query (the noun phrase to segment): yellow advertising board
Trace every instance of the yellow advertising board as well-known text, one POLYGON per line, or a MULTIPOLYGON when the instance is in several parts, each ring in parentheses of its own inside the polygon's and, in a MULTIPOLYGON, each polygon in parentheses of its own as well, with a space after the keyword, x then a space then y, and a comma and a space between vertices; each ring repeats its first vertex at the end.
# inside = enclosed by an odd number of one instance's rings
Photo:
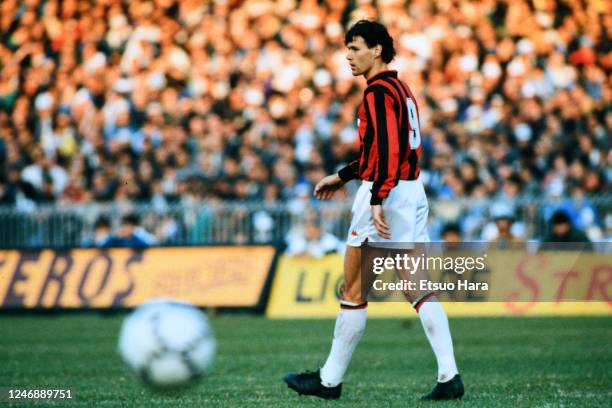
POLYGON ((17 251, 0 251, 0 308, 34 308, 133 307, 155 297, 166 297, 186 301, 199 306, 228 306, 249 307, 258 304, 274 255, 274 248, 269 246, 224 246, 220 247, 198 247, 153 248, 142 251, 130 249, 79 249, 63 251, 44 250, 35 252, 17 251))
MULTIPOLYGON (((515 316, 548 315, 612 315, 612 265, 608 254, 560 252, 543 252, 534 255, 509 251, 490 251, 488 255, 486 276, 479 276, 480 281, 487 281, 491 288, 485 301, 469 302, 457 302, 442 293, 438 296, 445 304, 445 308, 450 316, 515 316), (562 299, 577 299, 583 301, 566 301, 562 299)), ((343 261, 341 255, 329 255, 319 259, 282 256, 279 261, 267 309, 267 316, 273 318, 334 317, 338 310, 339 288, 342 281, 343 261)), ((368 315, 375 317, 416 317, 410 304, 404 301, 400 295, 381 302, 369 302, 368 315)))

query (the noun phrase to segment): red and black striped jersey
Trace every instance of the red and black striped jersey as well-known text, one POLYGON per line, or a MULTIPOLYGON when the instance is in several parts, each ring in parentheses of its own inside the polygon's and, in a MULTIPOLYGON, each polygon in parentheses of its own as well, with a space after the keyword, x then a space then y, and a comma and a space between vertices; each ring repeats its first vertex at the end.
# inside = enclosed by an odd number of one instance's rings
POLYGON ((359 159, 352 162, 338 172, 340 177, 345 182, 354 179, 373 181, 371 205, 380 204, 388 196, 391 189, 396 186, 399 180, 414 180, 418 178, 420 171, 418 164, 418 158, 422 150, 419 123, 418 109, 416 101, 408 86, 402 81, 398 79, 396 71, 382 71, 368 80, 363 99, 359 109, 358 129, 360 141, 360 152, 359 159))

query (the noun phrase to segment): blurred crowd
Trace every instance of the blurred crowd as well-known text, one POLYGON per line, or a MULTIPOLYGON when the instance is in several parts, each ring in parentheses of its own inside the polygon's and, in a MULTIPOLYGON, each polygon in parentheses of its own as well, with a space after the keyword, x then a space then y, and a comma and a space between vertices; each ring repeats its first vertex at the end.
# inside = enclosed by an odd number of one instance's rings
MULTIPOLYGON (((348 26, 360 18, 376 18, 388 26, 398 53, 392 66, 411 87, 419 103, 423 138, 422 177, 432 203, 468 198, 477 203, 464 213, 434 213, 432 238, 440 237, 447 223, 454 220, 462 237, 494 239, 500 230, 488 229, 496 216, 486 202, 499 201, 511 218, 520 216, 514 203, 524 197, 573 198, 564 210, 575 225, 595 239, 603 239, 612 228, 612 216, 591 206, 590 197, 609 193, 612 159, 610 144, 612 125, 611 49, 612 15, 607 0, 496 0, 332 1, 300 0, 178 0, 3 0, 0 6, 0 203, 29 211, 49 202, 64 205, 97 202, 139 202, 162 206, 174 203, 218 203, 228 200, 252 200, 266 203, 308 201, 315 182, 356 156, 358 146, 355 114, 366 81, 352 77, 345 56, 343 35, 348 26)), ((530 235, 518 227, 514 234, 530 235)))

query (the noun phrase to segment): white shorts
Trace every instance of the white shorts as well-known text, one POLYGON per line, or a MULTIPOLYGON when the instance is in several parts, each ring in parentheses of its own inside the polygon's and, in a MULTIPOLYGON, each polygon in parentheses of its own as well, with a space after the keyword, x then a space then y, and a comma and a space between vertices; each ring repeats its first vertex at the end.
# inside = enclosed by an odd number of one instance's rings
POLYGON ((388 240, 379 236, 372 221, 370 201, 373 182, 364 180, 357 192, 352 208, 352 219, 348 234, 347 245, 359 247, 366 239, 370 242, 385 242, 402 243, 429 242, 429 237, 427 231, 427 221, 429 209, 424 187, 421 181, 417 179, 412 181, 402 180, 391 190, 389 195, 383 202, 383 208, 386 219, 390 227, 391 239, 388 240))

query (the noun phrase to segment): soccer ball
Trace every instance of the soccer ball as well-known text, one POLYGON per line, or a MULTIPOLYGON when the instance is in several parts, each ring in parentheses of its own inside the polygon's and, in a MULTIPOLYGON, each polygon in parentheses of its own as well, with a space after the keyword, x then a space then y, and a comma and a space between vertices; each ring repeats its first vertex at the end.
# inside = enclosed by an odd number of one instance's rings
POLYGON ((206 315, 190 304, 165 300, 155 300, 142 305, 136 309, 124 320, 119 336, 118 349, 123 360, 147 385, 157 388, 167 388, 185 386, 208 371, 214 359, 216 343, 206 315))

